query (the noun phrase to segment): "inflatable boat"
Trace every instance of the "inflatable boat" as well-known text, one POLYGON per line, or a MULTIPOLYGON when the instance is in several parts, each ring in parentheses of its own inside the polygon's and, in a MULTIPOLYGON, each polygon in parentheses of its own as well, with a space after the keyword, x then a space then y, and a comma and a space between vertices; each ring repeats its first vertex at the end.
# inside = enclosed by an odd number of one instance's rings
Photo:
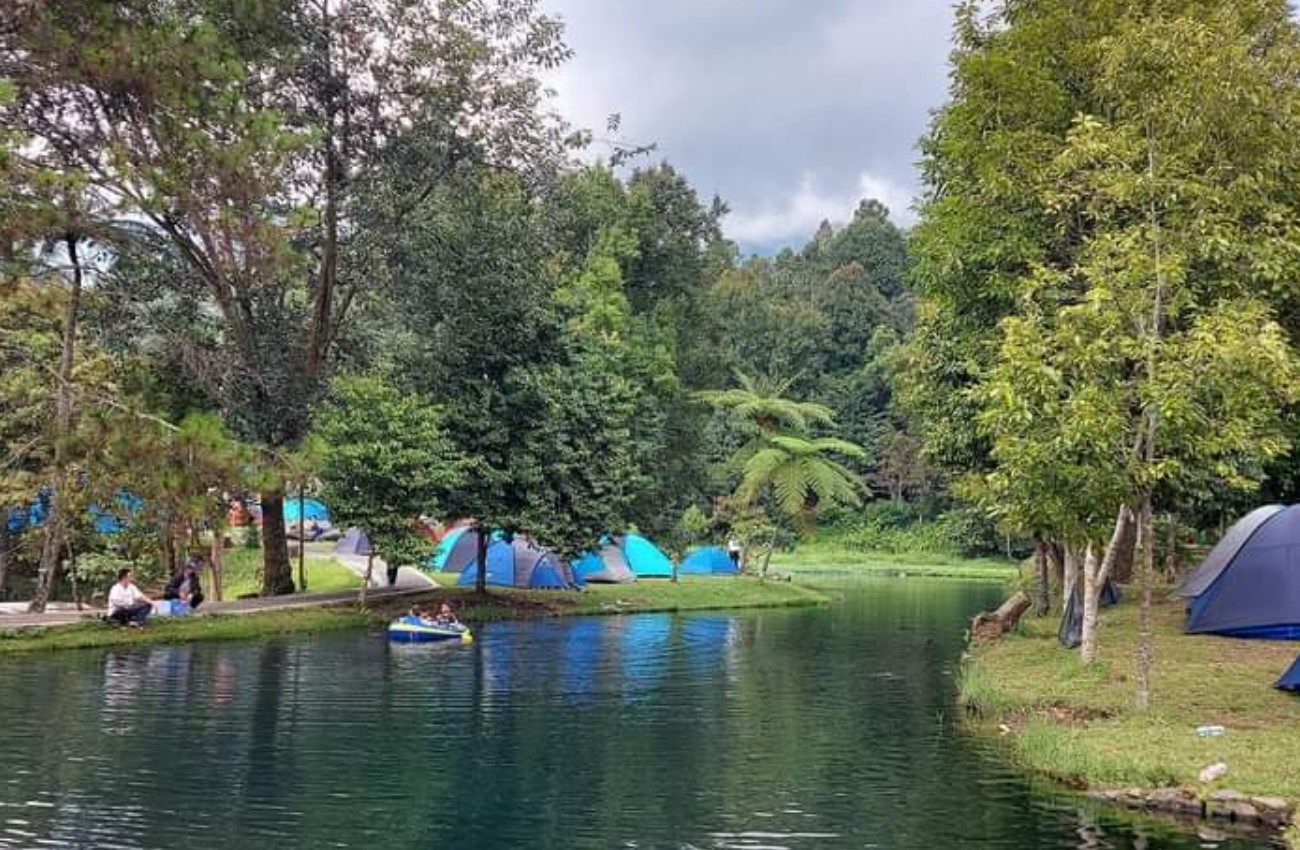
POLYGON ((408 643, 421 643, 454 640, 467 644, 472 642, 472 635, 468 628, 460 624, 448 625, 437 625, 413 616, 407 615, 392 622, 387 629, 387 636, 390 641, 408 643))

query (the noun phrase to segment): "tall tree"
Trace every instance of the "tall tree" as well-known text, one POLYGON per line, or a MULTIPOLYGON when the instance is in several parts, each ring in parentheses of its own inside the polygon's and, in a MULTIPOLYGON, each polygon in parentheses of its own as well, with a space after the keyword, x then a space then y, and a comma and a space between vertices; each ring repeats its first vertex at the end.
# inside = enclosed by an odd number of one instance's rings
MULTIPOLYGON (((934 450, 961 449, 969 467, 988 470, 970 483, 1006 521, 1031 533, 1046 533, 1084 554, 1084 660, 1096 655, 1097 598, 1137 515, 1150 518, 1154 504, 1173 509, 1205 488, 1256 487, 1265 462, 1287 448, 1279 413, 1295 396, 1293 353, 1262 292, 1283 304, 1296 295, 1294 150, 1287 140, 1297 119, 1296 32, 1280 2, 1181 3, 1155 9, 1043 2, 999 6, 990 22, 978 23, 972 3, 961 20, 953 103, 941 113, 929 145, 929 175, 953 178, 935 185, 918 239, 925 292, 913 379, 918 398, 943 401, 979 423, 978 443, 954 441, 958 424, 950 415, 927 433, 934 450), (1010 185, 985 169, 993 146, 1017 179, 1010 185), (1003 220, 1009 239, 985 232, 987 220, 1003 220), (959 347, 930 347, 940 332, 951 332, 959 347), (1026 142, 1024 154, 1004 149, 1001 136, 1026 142), (1076 113, 1061 127, 1057 104, 1076 113), (973 135, 991 122, 995 141, 973 135), (1047 38, 1065 30, 1076 34, 1069 42, 1047 38)), ((1149 520, 1141 536, 1152 546, 1149 520)))

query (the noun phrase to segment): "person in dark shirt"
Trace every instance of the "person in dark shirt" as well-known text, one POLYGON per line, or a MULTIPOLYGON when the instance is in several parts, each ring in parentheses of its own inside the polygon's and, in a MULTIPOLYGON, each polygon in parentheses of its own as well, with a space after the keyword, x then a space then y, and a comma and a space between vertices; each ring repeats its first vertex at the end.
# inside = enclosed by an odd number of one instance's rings
POLYGON ((197 610, 204 600, 200 578, 200 568, 203 562, 198 556, 191 556, 186 562, 175 574, 166 586, 163 596, 164 600, 178 600, 187 604, 191 610, 197 610))

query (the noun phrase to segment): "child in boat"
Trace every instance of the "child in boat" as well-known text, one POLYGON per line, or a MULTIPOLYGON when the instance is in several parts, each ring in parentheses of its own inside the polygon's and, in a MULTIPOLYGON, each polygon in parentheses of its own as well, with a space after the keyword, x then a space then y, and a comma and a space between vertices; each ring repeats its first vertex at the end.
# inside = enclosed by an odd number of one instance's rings
POLYGON ((437 614, 433 619, 433 624, 437 626, 459 626, 460 624, 455 615, 449 602, 443 602, 439 607, 437 614))

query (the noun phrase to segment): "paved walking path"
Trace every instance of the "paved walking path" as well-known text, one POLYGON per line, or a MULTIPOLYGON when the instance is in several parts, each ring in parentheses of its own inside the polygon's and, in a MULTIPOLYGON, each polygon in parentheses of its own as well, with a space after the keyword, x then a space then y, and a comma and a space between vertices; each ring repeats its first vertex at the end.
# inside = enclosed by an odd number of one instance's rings
MULTIPOLYGON (((440 585, 433 578, 423 571, 410 567, 399 567, 397 581, 394 587, 402 589, 414 589, 427 590, 440 585)), ((363 555, 332 554, 333 559, 346 566, 364 579, 366 574, 368 557, 363 555)), ((381 558, 375 558, 374 565, 369 587, 374 588, 387 588, 387 565, 381 558)))
MULTIPOLYGON (((356 601, 358 594, 357 589, 328 592, 205 603, 196 616, 212 614, 233 615, 328 606, 356 601)), ((26 603, 0 603, 0 630, 8 629, 65 625, 94 619, 102 615, 102 609, 88 608, 78 611, 69 604, 52 604, 45 614, 31 614, 26 612, 26 603)), ((404 584, 399 573, 399 582, 395 587, 375 586, 367 592, 367 601, 398 598, 423 592, 437 586, 430 578, 419 582, 409 577, 404 584)), ((386 583, 386 577, 381 574, 381 579, 386 583)))

